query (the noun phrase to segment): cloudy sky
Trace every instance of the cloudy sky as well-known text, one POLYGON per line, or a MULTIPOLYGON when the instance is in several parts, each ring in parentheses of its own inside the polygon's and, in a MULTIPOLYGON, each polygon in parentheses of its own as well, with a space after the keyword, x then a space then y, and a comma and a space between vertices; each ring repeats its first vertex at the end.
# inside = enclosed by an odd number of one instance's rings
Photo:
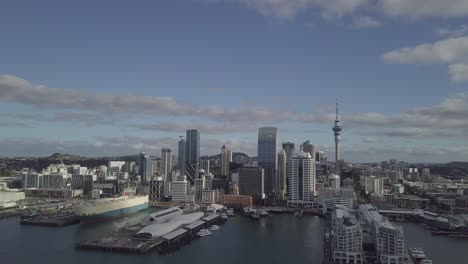
POLYGON ((163 145, 175 149, 178 138, 188 128, 200 128, 202 154, 217 154, 224 143, 233 149, 255 156, 258 126, 276 126, 279 130, 278 141, 291 141, 297 143, 310 140, 332 157, 334 108, 335 98, 339 98, 343 128, 342 141, 343 158, 352 161, 377 161, 393 158, 410 161, 439 162, 468 159, 468 0, 196 0, 122 1, 5 0, 0 5, 0 156, 45 156, 57 151, 90 156, 132 154, 142 151, 158 155, 163 145))

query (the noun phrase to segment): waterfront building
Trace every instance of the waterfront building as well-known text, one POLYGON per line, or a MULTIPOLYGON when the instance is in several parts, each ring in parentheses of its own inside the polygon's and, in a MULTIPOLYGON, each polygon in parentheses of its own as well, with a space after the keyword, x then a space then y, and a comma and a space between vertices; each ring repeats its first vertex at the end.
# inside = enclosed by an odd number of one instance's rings
POLYGON ((195 129, 190 129, 186 131, 186 136, 185 141, 186 139, 185 152, 185 173, 190 183, 193 183, 195 179, 198 175, 199 166, 200 150, 200 134, 199 130, 195 129))
POLYGON ((229 165, 231 161, 232 163, 232 154, 231 150, 224 145, 223 145, 221 149, 221 176, 229 177, 229 165))
POLYGON ((29 172, 27 173, 22 175, 22 185, 24 189, 34 188, 38 188, 40 187, 40 183, 42 180, 42 174, 41 174, 29 172))
POLYGON ((277 180, 278 184, 277 187, 277 191, 280 195, 281 198, 284 199, 286 195, 287 189, 287 156, 285 151, 283 150, 279 150, 277 162, 278 160, 277 176, 277 180))
POLYGON ((217 190, 208 190, 206 189, 202 191, 202 196, 201 203, 205 204, 209 204, 218 203, 219 199, 219 191, 217 190))
POLYGON ((171 176, 172 166, 172 153, 171 149, 166 147, 167 148, 162 148, 161 152, 160 171, 160 177, 161 175, 163 181, 171 181, 170 176, 171 176))
POLYGON ((46 175, 42 175, 42 180, 40 186, 41 189, 64 189, 67 187, 67 183, 70 182, 70 175, 66 174, 44 174, 46 175))
POLYGON ((86 195, 87 194, 93 189, 93 176, 91 175, 85 175, 77 174, 73 174, 71 177, 71 188, 74 189, 82 189, 84 194, 86 195))
POLYGON ((404 264, 408 263, 409 259, 406 253, 405 248, 403 229, 399 226, 396 226, 389 222, 389 220, 381 215, 375 207, 369 204, 364 204, 359 206, 359 215, 361 220, 363 220, 366 225, 367 230, 375 247, 379 263, 384 264, 404 264))
POLYGON ((294 156, 293 156, 289 162, 288 172, 289 184, 288 193, 289 197, 288 204, 296 206, 311 207, 316 193, 315 187, 316 183, 315 170, 315 164, 314 160, 311 155, 307 152, 301 152, 294 156))
POLYGON ((346 208, 351 209, 353 208, 354 190, 351 186, 351 188, 342 188, 338 190, 333 188, 324 188, 320 190, 319 195, 319 199, 318 201, 322 208, 323 213, 330 212, 337 206, 343 206, 346 208))
POLYGON ((141 183, 144 185, 148 185, 146 184, 150 181, 149 180, 153 175, 153 168, 152 161, 149 155, 141 152, 139 161, 140 163, 139 167, 140 169, 141 183))
POLYGON ((273 127, 262 127, 259 129, 258 140, 258 166, 264 169, 264 187, 265 193, 269 195, 273 193, 274 189, 274 180, 276 173, 276 154, 277 156, 276 146, 277 128, 273 127))
POLYGON ((220 195, 219 202, 221 204, 225 206, 236 208, 251 207, 252 207, 252 197, 248 195, 241 195, 223 194, 225 195, 220 195))
POLYGON ((178 166, 181 177, 185 175, 185 154, 186 140, 184 136, 180 136, 180 139, 178 143, 178 166))
POLYGON ((363 263, 363 250, 362 246, 363 238, 363 234, 360 223, 357 220, 355 216, 347 207, 337 206, 334 210, 332 216, 332 230, 333 234, 332 239, 333 263, 352 263, 359 264, 363 263))
POLYGON ((239 170, 239 193, 242 195, 248 195, 252 196, 255 200, 260 200, 265 198, 264 179, 264 168, 251 168, 245 167, 240 169, 239 170))

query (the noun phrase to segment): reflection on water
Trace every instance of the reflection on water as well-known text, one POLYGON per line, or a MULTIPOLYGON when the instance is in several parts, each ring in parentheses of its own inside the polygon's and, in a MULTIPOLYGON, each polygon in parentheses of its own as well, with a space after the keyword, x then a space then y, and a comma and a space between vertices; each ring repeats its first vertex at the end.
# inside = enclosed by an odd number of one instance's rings
POLYGON ((114 227, 117 223, 126 222, 130 225, 136 224, 145 216, 149 214, 163 209, 160 208, 150 207, 150 208, 128 216, 121 218, 108 221, 88 224, 78 226, 75 231, 75 237, 74 241, 76 242, 86 240, 93 240, 97 239, 102 236, 112 232, 114 227))
MULTIPOLYGON (((324 223, 323 219, 313 216, 306 216, 299 218, 289 215, 271 215, 258 221, 237 214, 229 220, 210 236, 194 240, 179 251, 175 252, 170 255, 162 256, 155 252, 143 255, 130 255, 91 251, 75 250, 74 243, 81 240, 95 239, 112 231, 114 223, 124 221, 120 219, 109 222, 87 225, 76 225, 57 228, 34 226, 21 226, 18 219, 0 220, 0 254, 2 258, 2 262, 19 264, 41 263, 94 264, 103 263, 122 264, 130 263, 135 264, 142 263, 184 263, 193 262, 233 264, 244 263, 322 263, 323 257, 323 243, 324 223), (24 254, 26 248, 28 254, 24 254)), ((156 209, 151 209, 128 217, 125 221, 138 221, 145 215, 156 209)))
POLYGON ((403 226, 405 238, 406 247, 418 247, 422 248, 428 257, 433 260, 433 263, 467 264, 468 262, 468 239, 448 237, 449 236, 432 236, 431 232, 413 223, 395 222, 393 223, 403 226))

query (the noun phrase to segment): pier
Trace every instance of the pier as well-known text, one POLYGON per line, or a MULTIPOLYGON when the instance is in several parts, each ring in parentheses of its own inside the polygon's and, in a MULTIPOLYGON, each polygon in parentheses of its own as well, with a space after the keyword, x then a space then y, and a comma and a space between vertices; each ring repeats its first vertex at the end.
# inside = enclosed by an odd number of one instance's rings
POLYGON ((33 217, 23 218, 20 223, 24 225, 34 225, 49 226, 60 227, 62 226, 76 224, 80 222, 78 217, 71 213, 60 213, 56 214, 41 216, 37 216, 33 217))
POLYGON ((203 228, 207 228, 214 224, 221 224, 223 221, 218 214, 210 214, 190 224, 186 225, 160 237, 153 237, 145 235, 136 235, 137 231, 141 229, 144 226, 136 225, 128 228, 124 228, 118 231, 96 240, 91 241, 89 240, 76 243, 76 249, 93 250, 107 252, 138 254, 143 254, 155 249, 161 254, 165 254, 179 249, 183 246, 189 243, 195 238, 198 231, 203 228))

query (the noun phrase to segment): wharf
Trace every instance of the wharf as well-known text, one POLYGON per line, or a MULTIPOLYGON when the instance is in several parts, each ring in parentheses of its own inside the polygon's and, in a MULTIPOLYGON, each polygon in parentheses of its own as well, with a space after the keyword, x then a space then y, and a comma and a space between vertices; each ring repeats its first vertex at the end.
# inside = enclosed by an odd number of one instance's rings
POLYGON ((315 215, 324 216, 323 215, 320 209, 316 208, 299 208, 287 207, 267 206, 257 206, 253 207, 256 209, 260 209, 265 210, 270 213, 279 213, 277 214, 285 213, 289 213, 291 214, 298 211, 302 211, 305 214, 311 214, 315 215))
POLYGON ((124 229, 117 232, 93 241, 89 240, 81 242, 76 244, 76 248, 81 249, 85 249, 101 251, 108 252, 127 253, 131 253, 138 254, 145 253, 156 247, 160 245, 164 241, 161 239, 146 239, 138 238, 134 237, 135 231, 131 230, 124 229))
POLYGON ((69 213, 59 213, 57 214, 50 215, 44 216, 39 216, 27 218, 23 218, 20 223, 24 225, 35 225, 62 227, 61 226, 76 224, 80 222, 78 217, 73 214, 69 213))
POLYGON ((21 215, 18 211, 14 210, 16 211, 0 211, 0 219, 12 217, 17 217, 21 215))
POLYGON ((200 229, 209 227, 214 224, 220 224, 224 222, 217 213, 216 215, 208 215, 188 225, 183 226, 161 237, 147 237, 136 235, 136 234, 142 227, 141 225, 137 225, 125 228, 96 240, 88 240, 76 243, 75 247, 78 249, 103 251, 104 252, 126 253, 137 254, 143 254, 155 249, 161 254, 165 254, 179 249, 184 245, 190 243, 193 239, 197 237, 196 234, 200 229))

